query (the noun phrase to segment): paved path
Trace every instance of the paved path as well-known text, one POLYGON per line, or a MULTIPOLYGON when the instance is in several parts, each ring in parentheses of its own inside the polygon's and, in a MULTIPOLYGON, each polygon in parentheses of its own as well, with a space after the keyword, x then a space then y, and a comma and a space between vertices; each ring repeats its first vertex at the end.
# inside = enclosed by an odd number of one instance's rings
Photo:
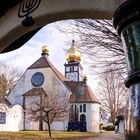
POLYGON ((104 132, 99 134, 99 136, 90 138, 78 138, 72 139, 74 138, 70 139, 72 138, 64 139, 60 138, 62 139, 56 139, 59 140, 125 140, 124 135, 116 133, 113 131, 109 132, 111 131, 104 131, 104 132))
POLYGON ((88 140, 125 140, 124 136, 121 134, 117 134, 114 132, 105 132, 101 133, 99 137, 87 139, 88 140))
POLYGON ((110 131, 101 133, 100 134, 98 137, 86 138, 80 138, 76 139, 78 138, 74 139, 70 139, 72 138, 68 139, 70 138, 66 139, 58 139, 61 140, 125 140, 124 136, 121 134, 117 134, 114 132, 108 132, 110 131))

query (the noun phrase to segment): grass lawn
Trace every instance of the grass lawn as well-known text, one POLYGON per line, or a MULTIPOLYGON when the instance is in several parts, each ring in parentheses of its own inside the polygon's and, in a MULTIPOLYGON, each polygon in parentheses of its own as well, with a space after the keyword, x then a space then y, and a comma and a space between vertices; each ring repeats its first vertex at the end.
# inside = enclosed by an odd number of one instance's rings
MULTIPOLYGON (((49 136, 48 131, 21 131, 17 132, 0 132, 0 140, 49 140, 49 136)), ((70 132, 64 131, 66 132, 62 131, 52 131, 52 139, 56 139, 63 138, 63 139, 67 138, 88 137, 98 136, 98 134, 97 133, 81 132, 70 132)))

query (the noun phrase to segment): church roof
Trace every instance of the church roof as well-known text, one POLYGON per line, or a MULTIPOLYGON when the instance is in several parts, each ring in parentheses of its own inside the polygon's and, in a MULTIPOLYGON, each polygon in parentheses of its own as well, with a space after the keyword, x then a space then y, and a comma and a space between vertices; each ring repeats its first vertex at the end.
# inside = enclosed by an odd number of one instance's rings
POLYGON ((46 67, 50 67, 50 65, 47 59, 45 58, 47 57, 42 57, 44 56, 41 57, 31 65, 28 69, 42 68, 46 67))
POLYGON ((22 95, 25 96, 31 96, 40 95, 44 95, 45 94, 46 96, 46 93, 43 88, 33 88, 24 94, 22 95))
POLYGON ((43 56, 40 58, 27 69, 43 68, 47 68, 45 67, 51 68, 54 72, 59 78, 61 81, 69 81, 64 75, 55 68, 53 64, 49 61, 47 57, 43 56))
POLYGON ((71 90, 72 90, 72 94, 70 96, 70 103, 79 103, 83 102, 94 103, 99 103, 100 105, 100 103, 91 89, 87 84, 84 84, 84 82, 78 82, 70 81, 66 81, 66 83, 71 90))

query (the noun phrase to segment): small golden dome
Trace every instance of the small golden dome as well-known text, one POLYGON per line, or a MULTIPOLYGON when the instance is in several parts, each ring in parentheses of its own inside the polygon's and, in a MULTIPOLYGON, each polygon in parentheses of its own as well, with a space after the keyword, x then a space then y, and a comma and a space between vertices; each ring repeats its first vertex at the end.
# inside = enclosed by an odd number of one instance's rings
POLYGON ((83 77, 83 80, 87 80, 87 76, 86 73, 83 77))
POLYGON ((66 55, 66 60, 69 62, 71 62, 75 61, 80 62, 81 60, 81 58, 80 53, 78 49, 75 45, 74 40, 73 40, 72 44, 66 55))
POLYGON ((83 78, 84 83, 86 84, 87 83, 87 79, 88 79, 86 75, 84 75, 83 78))
POLYGON ((47 53, 48 55, 49 50, 47 45, 43 45, 45 46, 42 46, 42 53, 47 53))

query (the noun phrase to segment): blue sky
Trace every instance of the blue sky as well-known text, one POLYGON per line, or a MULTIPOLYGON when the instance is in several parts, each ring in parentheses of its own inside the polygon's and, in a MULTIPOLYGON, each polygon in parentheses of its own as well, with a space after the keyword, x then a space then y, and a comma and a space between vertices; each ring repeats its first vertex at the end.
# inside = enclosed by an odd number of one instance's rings
MULTIPOLYGON (((13 67, 18 69, 23 72, 33 63, 41 56, 41 48, 43 45, 47 45, 49 49, 49 58, 50 60, 59 71, 64 74, 64 63, 66 63, 65 55, 66 53, 64 49, 64 48, 68 48, 71 46, 66 45, 66 40, 69 39, 73 40, 73 37, 61 33, 55 28, 54 24, 49 24, 41 29, 36 35, 20 48, 14 51, 8 53, 2 54, 0 54, 0 63, 4 63, 12 66, 13 67)), ((81 62, 84 69, 84 73, 88 76, 88 83, 93 90, 95 91, 97 84, 96 77, 89 75, 89 70, 87 65, 85 65, 83 61, 81 62)), ((81 58, 82 60, 82 55, 81 58)))

